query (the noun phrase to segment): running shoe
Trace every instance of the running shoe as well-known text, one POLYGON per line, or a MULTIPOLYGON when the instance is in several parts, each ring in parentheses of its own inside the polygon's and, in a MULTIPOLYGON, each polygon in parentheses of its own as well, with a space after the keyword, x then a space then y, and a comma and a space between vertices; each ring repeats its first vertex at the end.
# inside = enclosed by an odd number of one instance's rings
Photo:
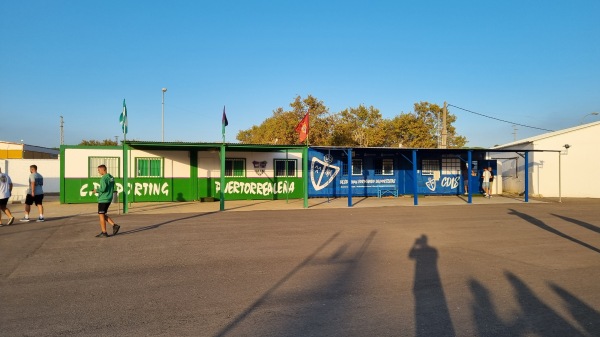
POLYGON ((107 233, 105 232, 101 232, 101 233, 95 236, 95 237, 100 238, 107 238, 109 237, 107 233))
POLYGON ((113 226, 113 235, 116 235, 118 232, 120 228, 120 226, 116 224, 114 225, 113 226))

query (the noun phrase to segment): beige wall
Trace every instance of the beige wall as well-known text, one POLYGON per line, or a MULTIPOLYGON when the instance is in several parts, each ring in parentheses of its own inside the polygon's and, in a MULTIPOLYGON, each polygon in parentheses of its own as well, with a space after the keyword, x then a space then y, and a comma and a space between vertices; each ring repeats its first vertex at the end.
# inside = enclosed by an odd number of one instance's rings
POLYGON ((28 183, 28 179, 30 174, 29 165, 37 165, 38 171, 44 178, 44 184, 43 188, 45 194, 52 193, 60 193, 60 161, 57 159, 10 159, 8 160, 0 160, 0 167, 2 167, 2 171, 6 173, 10 176, 13 183, 13 194, 10 200, 24 200, 28 183))

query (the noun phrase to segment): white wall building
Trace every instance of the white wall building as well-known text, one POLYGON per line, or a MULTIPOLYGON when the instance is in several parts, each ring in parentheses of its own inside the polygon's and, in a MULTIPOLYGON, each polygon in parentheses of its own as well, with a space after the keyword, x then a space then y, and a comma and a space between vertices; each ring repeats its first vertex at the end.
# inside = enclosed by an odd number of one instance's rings
POLYGON ((29 165, 35 165, 38 167, 38 171, 44 178, 44 184, 43 188, 45 194, 55 194, 60 192, 60 161, 57 159, 0 159, 0 167, 2 168, 2 172, 6 173, 10 176, 13 183, 13 189, 11 198, 8 202, 17 201, 24 201, 26 194, 30 172, 29 165))
POLYGON ((552 132, 494 147, 494 149, 515 150, 515 153, 505 152, 491 153, 491 157, 502 161, 503 191, 524 194, 525 168, 524 156, 517 151, 522 150, 531 150, 540 152, 529 152, 529 195, 543 197, 573 197, 600 198, 600 179, 596 177, 596 173, 600 167, 600 122, 594 122, 570 128, 552 132))

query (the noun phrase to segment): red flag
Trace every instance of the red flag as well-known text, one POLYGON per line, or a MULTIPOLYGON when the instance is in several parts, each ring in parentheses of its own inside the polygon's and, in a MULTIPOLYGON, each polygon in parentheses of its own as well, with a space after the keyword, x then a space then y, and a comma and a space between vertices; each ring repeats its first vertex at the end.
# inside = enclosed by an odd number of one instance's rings
POLYGON ((309 130, 309 115, 308 111, 295 129, 296 132, 299 133, 299 138, 300 142, 304 141, 307 138, 309 130))

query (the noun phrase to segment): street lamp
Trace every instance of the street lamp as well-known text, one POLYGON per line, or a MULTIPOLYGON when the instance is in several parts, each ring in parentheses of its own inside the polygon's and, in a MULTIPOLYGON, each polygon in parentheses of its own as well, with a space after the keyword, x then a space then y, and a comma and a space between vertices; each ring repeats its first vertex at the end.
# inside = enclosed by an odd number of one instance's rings
POLYGON ((580 125, 583 124, 583 120, 586 118, 584 117, 591 116, 589 115, 596 116, 600 114, 597 112, 591 112, 593 113, 589 113, 584 116, 581 118, 580 125))
POLYGON ((164 142, 164 95, 167 90, 167 88, 162 88, 162 125, 162 142, 164 142))

